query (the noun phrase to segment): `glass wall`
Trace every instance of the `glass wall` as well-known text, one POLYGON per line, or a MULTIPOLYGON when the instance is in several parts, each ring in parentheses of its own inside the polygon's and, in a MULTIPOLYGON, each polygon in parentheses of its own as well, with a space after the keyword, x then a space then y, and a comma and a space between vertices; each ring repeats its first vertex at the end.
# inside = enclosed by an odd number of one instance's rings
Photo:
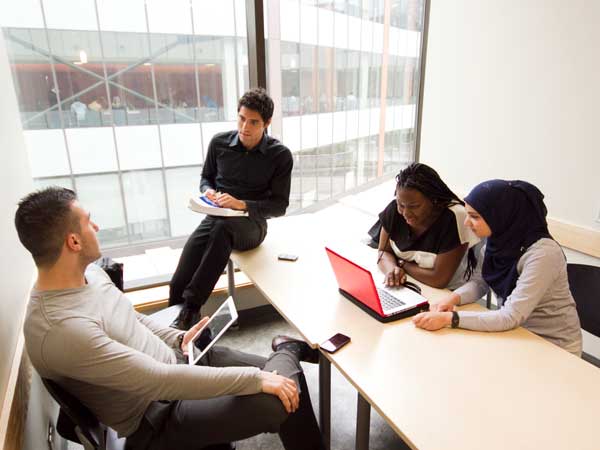
POLYGON ((267 56, 272 65, 279 64, 280 80, 270 77, 270 89, 274 91, 281 85, 281 109, 273 121, 281 123, 281 140, 295 151, 294 182, 292 188, 293 206, 299 208, 336 196, 379 177, 396 172, 414 159, 415 145, 416 110, 418 95, 423 0, 392 0, 386 13, 384 0, 337 0, 333 1, 301 0, 268 1, 269 25, 277 24, 269 29, 269 39, 280 41, 267 56))
POLYGON ((237 98, 248 87, 247 40, 245 36, 245 5, 238 0, 224 0, 217 9, 204 0, 181 0, 166 2, 155 0, 84 0, 76 2, 45 0, 41 2, 25 2, 16 17, 2 17, 3 32, 7 46, 31 164, 36 186, 57 185, 74 188, 101 228, 99 237, 103 247, 122 246, 188 235, 201 219, 186 208, 187 197, 197 190, 206 147, 214 133, 235 128, 237 98))
MULTIPOLYGON (((222 0, 218 6, 205 0, 79 0, 28 0, 20 3, 12 15, 0 18, 10 60, 33 175, 37 186, 59 185, 75 189, 100 226, 100 239, 103 247, 123 246, 184 236, 192 231, 201 218, 185 208, 188 196, 197 190, 206 149, 213 134, 235 128, 237 98, 249 87, 245 0, 222 0)), ((267 28, 269 89, 276 105, 271 132, 293 151, 295 161, 289 212, 294 212, 394 172, 414 159, 423 0, 390 0, 387 10, 385 0, 264 0, 267 28)))

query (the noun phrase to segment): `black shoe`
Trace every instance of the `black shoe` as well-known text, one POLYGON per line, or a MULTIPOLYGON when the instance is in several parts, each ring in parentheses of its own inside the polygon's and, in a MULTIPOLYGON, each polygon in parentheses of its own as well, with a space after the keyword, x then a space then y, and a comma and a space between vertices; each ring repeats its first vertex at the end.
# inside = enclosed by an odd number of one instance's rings
POLYGON ((316 349, 312 349, 306 342, 284 335, 279 335, 272 339, 272 350, 275 351, 284 350, 284 349, 289 351, 296 355, 300 361, 312 363, 319 363, 319 351, 316 349))
POLYGON ((173 328, 176 328, 184 331, 188 330, 199 321, 199 312, 193 309, 184 306, 180 311, 177 317, 170 326, 173 328))

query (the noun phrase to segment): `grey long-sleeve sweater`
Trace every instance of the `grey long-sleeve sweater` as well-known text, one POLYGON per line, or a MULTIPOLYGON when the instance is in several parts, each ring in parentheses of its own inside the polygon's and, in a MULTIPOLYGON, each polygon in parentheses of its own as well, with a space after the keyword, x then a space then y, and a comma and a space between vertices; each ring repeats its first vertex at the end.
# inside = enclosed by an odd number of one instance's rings
MULTIPOLYGON (((502 331, 521 326, 572 353, 580 356, 582 351, 582 338, 580 324, 575 303, 569 288, 565 258, 560 246, 552 239, 542 238, 529 247, 519 260, 517 266, 519 277, 515 288, 499 310, 482 312, 459 311, 459 326, 462 328, 481 331, 502 331)), ((473 303, 489 291, 489 287, 481 277, 481 263, 485 249, 482 249, 479 266, 468 283, 453 291, 461 297, 461 304, 473 303)))
POLYGON ((87 285, 81 288, 50 291, 32 291, 24 328, 27 350, 33 365, 42 377, 54 380, 84 403, 104 423, 115 429, 120 436, 128 436, 136 430, 149 403, 158 400, 203 399, 229 394, 243 395, 261 392, 258 368, 244 367, 218 368, 177 364, 177 340, 182 331, 162 327, 134 310, 131 304, 112 283, 102 269, 92 264, 86 270, 87 285))

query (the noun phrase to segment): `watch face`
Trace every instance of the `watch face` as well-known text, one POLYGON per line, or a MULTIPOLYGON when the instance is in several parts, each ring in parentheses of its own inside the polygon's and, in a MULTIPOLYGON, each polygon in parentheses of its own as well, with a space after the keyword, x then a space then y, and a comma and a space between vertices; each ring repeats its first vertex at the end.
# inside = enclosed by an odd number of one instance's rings
POLYGON ((459 317, 457 312, 453 312, 452 315, 452 320, 451 324, 452 328, 457 328, 459 324, 459 317))

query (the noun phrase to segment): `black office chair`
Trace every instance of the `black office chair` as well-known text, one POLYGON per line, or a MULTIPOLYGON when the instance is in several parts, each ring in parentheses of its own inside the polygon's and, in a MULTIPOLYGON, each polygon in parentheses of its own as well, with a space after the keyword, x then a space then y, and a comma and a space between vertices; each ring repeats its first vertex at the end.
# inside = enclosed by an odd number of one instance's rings
POLYGON ((62 388, 55 382, 48 379, 42 378, 43 383, 48 391, 60 407, 59 417, 57 423, 57 431, 64 438, 73 442, 79 443, 83 446, 85 450, 125 450, 125 438, 119 438, 114 430, 104 425, 95 417, 93 413, 71 394, 62 388))
MULTIPOLYGON (((567 267, 570 289, 576 303, 582 329, 600 338, 600 267, 581 264, 568 264, 567 267)), ((582 358, 600 368, 600 360, 583 352, 582 358)))

